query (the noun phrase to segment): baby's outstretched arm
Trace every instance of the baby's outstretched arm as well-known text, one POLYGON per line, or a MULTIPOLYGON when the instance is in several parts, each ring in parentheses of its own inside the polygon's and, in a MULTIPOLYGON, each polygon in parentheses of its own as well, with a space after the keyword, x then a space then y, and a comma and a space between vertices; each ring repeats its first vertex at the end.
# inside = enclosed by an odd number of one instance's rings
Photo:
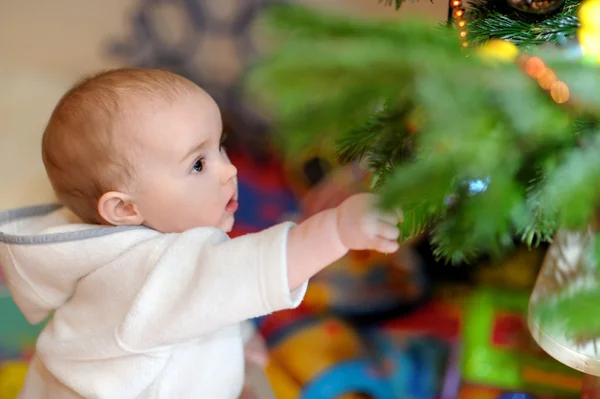
POLYGON ((318 213, 294 228, 291 223, 283 223, 260 232, 228 240, 223 232, 215 228, 197 228, 178 234, 159 234, 136 245, 127 254, 136 261, 123 270, 124 279, 133 276, 128 289, 136 293, 130 302, 123 302, 124 316, 115 328, 114 335, 120 348, 137 353, 152 351, 167 345, 197 338, 248 319, 297 306, 304 294, 303 284, 320 270, 341 257, 350 249, 372 249, 391 253, 398 249, 397 217, 382 214, 373 207, 377 197, 371 194, 359 194, 349 198, 338 207, 318 213))
POLYGON ((364 193, 353 195, 337 207, 318 213, 290 230, 288 238, 287 249, 288 277, 290 290, 298 288, 301 284, 330 264, 342 257, 350 250, 375 250, 387 253, 392 253, 398 250, 399 246, 397 240, 399 236, 398 216, 381 213, 374 207, 377 199, 377 195, 364 193))

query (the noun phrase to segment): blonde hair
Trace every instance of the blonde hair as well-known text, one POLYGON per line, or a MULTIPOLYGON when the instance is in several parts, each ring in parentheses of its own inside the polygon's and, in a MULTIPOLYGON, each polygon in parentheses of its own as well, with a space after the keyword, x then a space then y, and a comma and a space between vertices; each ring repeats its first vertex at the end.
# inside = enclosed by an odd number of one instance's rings
POLYGON ((194 83, 178 75, 162 70, 128 69, 114 69, 86 78, 75 85, 60 99, 51 116, 43 135, 42 144, 42 155, 47 174, 59 200, 86 223, 106 223, 98 213, 98 202, 105 192, 122 190, 132 178, 134 172, 125 155, 126 138, 123 137, 126 130, 132 128, 136 116, 135 109, 141 103, 150 103, 158 101, 172 101, 199 88, 194 83))

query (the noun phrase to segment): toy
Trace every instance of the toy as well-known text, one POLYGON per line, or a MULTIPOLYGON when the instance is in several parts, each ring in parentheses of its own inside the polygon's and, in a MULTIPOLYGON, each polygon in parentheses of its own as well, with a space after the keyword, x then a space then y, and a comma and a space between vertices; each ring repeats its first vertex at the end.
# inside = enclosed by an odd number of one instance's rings
POLYGON ((281 164, 274 158, 265 159, 259 163, 255 161, 247 154, 236 152, 230 154, 231 161, 238 167, 238 191, 240 207, 236 213, 236 222, 230 236, 235 237, 259 231, 286 220, 293 219, 300 211, 297 201, 290 189, 286 186, 281 164))
POLYGON ((0 363, 0 399, 16 399, 24 383, 28 368, 27 363, 20 361, 12 361, 8 362, 0 363))
POLYGON ((302 198, 306 197, 308 202, 307 204, 308 208, 312 208, 330 197, 339 197, 342 199, 350 194, 358 179, 362 176, 357 168, 353 167, 340 167, 334 154, 325 149, 316 147, 311 147, 306 150, 294 156, 287 156, 284 163, 284 169, 288 184, 298 197, 302 198))
MULTIPOLYGON (((379 327, 387 331, 391 334, 400 334, 436 338, 442 341, 454 343, 458 340, 461 329, 462 317, 461 302, 454 302, 441 297, 436 297, 423 305, 416 311, 405 316, 381 323, 379 327)), ((456 298, 460 300, 460 295, 456 298)))
POLYGON ((449 345, 448 353, 449 353, 446 365, 446 371, 444 376, 439 394, 438 399, 453 399, 457 398, 461 382, 460 363, 460 356, 462 352, 461 345, 458 343, 454 343, 449 345))
POLYGON ((4 281, 1 269, 0 270, 0 399, 16 399, 19 392, 24 382, 28 367, 27 361, 30 357, 34 350, 36 338, 41 330, 41 326, 31 326, 22 315, 11 297, 4 281))
MULTIPOLYGON (((359 393, 367 395, 374 399, 393 399, 391 393, 382 373, 377 368, 377 364, 366 357, 366 351, 359 336, 350 326, 338 319, 330 317, 317 317, 306 313, 302 316, 291 317, 289 313, 281 318, 281 322, 266 322, 261 325, 261 331, 265 335, 270 351, 272 364, 266 370, 277 397, 293 399, 313 399, 354 398, 359 393)), ((272 318, 277 318, 279 314, 274 314, 272 318)))
POLYGON ((302 389, 301 385, 295 380, 275 361, 271 360, 266 367, 266 372, 273 390, 278 398, 288 398, 292 399, 300 397, 302 389))
POLYGON ((485 288, 475 291, 469 301, 464 317, 463 331, 464 347, 462 372, 464 380, 478 384, 494 386, 500 389, 541 393, 552 393, 564 395, 577 394, 581 390, 582 382, 581 374, 557 362, 544 353, 535 343, 528 332, 524 318, 527 310, 528 300, 527 292, 508 291, 485 288))
POLYGON ((419 256, 409 247, 403 247, 395 254, 386 255, 369 251, 353 251, 321 272, 313 278, 309 286, 305 300, 305 306, 316 312, 327 312, 355 322, 372 322, 407 313, 423 302, 429 296, 429 284, 425 277, 419 256))
MULTIPOLYGON (((501 390, 489 387, 477 386, 470 385, 466 385, 461 387, 460 392, 457 399, 499 399, 502 394, 501 390)), ((526 397, 525 397, 521 399, 531 399, 526 397)))
POLYGON ((516 391, 504 391, 500 389, 491 387, 468 384, 463 384, 457 397, 457 399, 559 399, 576 398, 579 396, 567 396, 545 395, 534 395, 526 392, 516 391))
POLYGON ((32 326, 25 319, 10 296, 7 289, 0 284, 0 360, 13 359, 25 359, 29 358, 35 347, 35 343, 43 325, 32 326))
POLYGON ((422 399, 455 399, 460 385, 459 359, 460 351, 459 338, 461 318, 460 304, 440 296, 435 298, 422 306, 416 311, 403 317, 384 323, 369 334, 372 347, 376 350, 377 356, 383 363, 394 396, 399 398, 410 397, 422 399))
POLYGON ((393 335, 382 331, 372 339, 372 343, 383 366, 384 371, 394 398, 406 398, 435 399, 441 388, 441 384, 448 355, 448 346, 439 340, 425 337, 407 335, 403 336, 393 335))

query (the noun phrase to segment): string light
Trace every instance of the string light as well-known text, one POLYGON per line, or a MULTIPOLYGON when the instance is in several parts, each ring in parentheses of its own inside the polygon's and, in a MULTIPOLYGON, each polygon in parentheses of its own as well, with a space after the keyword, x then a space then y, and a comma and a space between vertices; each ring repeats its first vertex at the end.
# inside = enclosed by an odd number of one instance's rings
POLYGON ((450 0, 450 6, 452 10, 452 15, 458 28, 459 33, 459 37, 461 41, 461 45, 464 49, 469 46, 467 39, 468 33, 466 27, 467 24, 464 18, 465 14, 465 10, 462 7, 462 0, 450 0))
POLYGON ((556 80, 558 81, 554 82, 550 89, 551 96, 554 101, 558 104, 562 104, 568 101, 570 96, 570 92, 568 86, 564 82, 556 80))
POLYGON ((547 68, 543 74, 538 78, 538 82, 541 88, 545 90, 550 90, 555 83, 556 83, 558 79, 557 79, 556 75, 551 69, 547 68))
POLYGON ((554 102, 558 104, 563 104, 570 100, 570 91, 566 83, 559 80, 558 79, 555 72, 550 68, 538 57, 531 57, 523 54, 520 58, 520 64, 525 73, 537 81, 539 86, 544 90, 549 93, 554 102))
MULTIPOLYGON (((550 68, 538 57, 532 57, 522 54, 519 58, 519 64, 526 74, 537 81, 538 85, 544 90, 549 93, 552 100, 558 104, 563 104, 569 101, 570 97, 570 91, 568 85, 558 79, 556 73, 550 68)), ((467 21, 464 19, 465 11, 462 6, 462 0, 449 0, 453 18, 458 29, 458 33, 462 47, 465 48, 469 46, 467 38, 468 34, 467 27, 467 21)), ((596 1, 600 4, 600 0, 596 1)))

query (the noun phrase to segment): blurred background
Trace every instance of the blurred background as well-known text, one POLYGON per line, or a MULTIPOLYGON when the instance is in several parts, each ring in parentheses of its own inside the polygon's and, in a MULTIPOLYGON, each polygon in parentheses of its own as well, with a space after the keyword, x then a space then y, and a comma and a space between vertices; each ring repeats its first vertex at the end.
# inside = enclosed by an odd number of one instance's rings
MULTIPOLYGON (((352 253, 313 279, 305 302, 299 309, 256 320, 258 328, 267 340, 272 359, 267 372, 278 398, 398 398, 439 399, 550 398, 578 397, 582 377, 548 358, 532 343, 524 319, 528 297, 545 249, 530 251, 519 248, 501 263, 482 258, 478 264, 451 266, 437 264, 425 237, 406 245, 397 256, 383 256, 370 253, 352 253)), ((318 149, 293 159, 281 159, 273 149, 269 121, 250 107, 252 100, 241 96, 245 73, 255 58, 273 40, 255 24, 270 0, 107 0, 101 1, 61 0, 0 0, 0 165, 3 186, 0 192, 0 210, 54 201, 40 158, 40 138, 47 119, 59 97, 81 76, 116 66, 160 67, 180 73, 206 88, 219 102, 230 137, 229 149, 240 176, 240 207, 234 236, 256 231, 288 218, 299 220, 323 208, 337 204, 351 192, 365 188, 369 177, 355 165, 338 166, 329 154, 318 149)), ((0 399, 15 398, 39 328, 27 325, 12 302, 0 277, 0 399)), ((401 19, 418 16, 430 19, 433 25, 446 20, 447 2, 408 2, 399 12, 374 0, 297 0, 308 5, 372 19, 401 19)))
MULTIPOLYGON (((261 0, 149 1, 131 0, 108 0, 100 2, 71 0, 60 0, 49 2, 30 0, 0 0, 0 119, 0 169, 15 172, 4 174, 4 185, 0 199, 0 209, 43 201, 52 198, 45 180, 38 149, 43 127, 54 105, 66 89, 84 75, 108 68, 129 65, 169 67, 201 83, 218 99, 231 124, 244 126, 244 122, 236 119, 243 105, 236 97, 243 74, 260 44, 252 24, 268 2, 261 0)), ((347 13, 367 15, 373 18, 400 18, 414 13, 430 16, 433 20, 444 18, 446 5, 421 2, 410 4, 399 13, 372 0, 326 1, 303 0, 308 4, 347 13)), ((252 142, 253 131, 237 134, 252 142)), ((256 130, 265 131, 263 127, 251 126, 256 130)))

